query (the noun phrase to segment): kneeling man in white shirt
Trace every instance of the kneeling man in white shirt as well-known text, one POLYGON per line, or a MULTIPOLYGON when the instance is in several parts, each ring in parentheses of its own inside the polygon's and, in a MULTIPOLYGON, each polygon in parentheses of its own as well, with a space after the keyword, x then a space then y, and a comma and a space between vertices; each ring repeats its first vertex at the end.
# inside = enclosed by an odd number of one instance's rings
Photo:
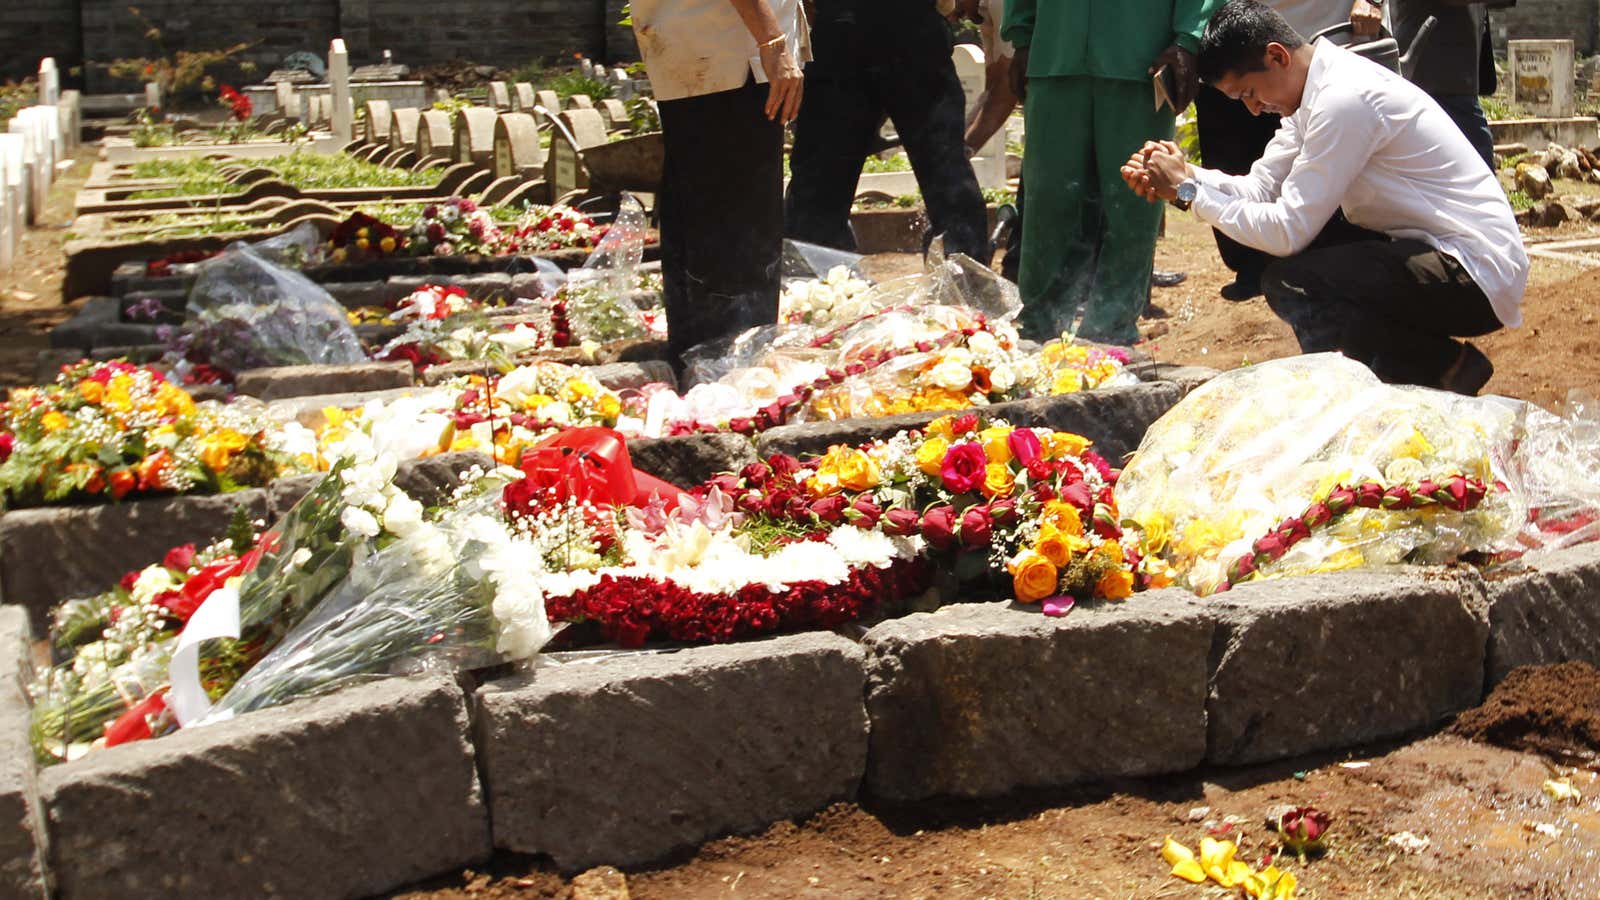
POLYGON ((1122 168, 1130 187, 1148 199, 1171 201, 1237 241, 1278 257, 1263 273, 1262 287, 1271 309, 1292 327, 1304 352, 1342 351, 1391 383, 1418 384, 1474 395, 1489 381, 1494 367, 1479 349, 1460 340, 1519 325, 1529 266, 1512 210, 1495 177, 1446 113, 1421 90, 1385 68, 1322 39, 1310 45, 1272 10, 1252 0, 1229 0, 1212 18, 1200 45, 1200 77, 1257 114, 1279 113, 1283 123, 1250 174, 1235 177, 1189 164, 1172 142, 1151 142, 1122 168))

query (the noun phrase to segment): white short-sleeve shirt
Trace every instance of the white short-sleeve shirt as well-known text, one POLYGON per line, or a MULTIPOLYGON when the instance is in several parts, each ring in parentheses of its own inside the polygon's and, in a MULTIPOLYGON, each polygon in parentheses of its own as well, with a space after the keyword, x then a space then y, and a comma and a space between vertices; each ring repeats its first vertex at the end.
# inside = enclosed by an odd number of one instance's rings
MULTIPOLYGON (((632 0, 633 29, 656 99, 665 101, 738 89, 753 75, 758 82, 765 82, 757 44, 729 0, 632 0)), ((791 54, 801 64, 810 59, 809 27, 800 0, 770 0, 779 25, 787 37, 791 54)))

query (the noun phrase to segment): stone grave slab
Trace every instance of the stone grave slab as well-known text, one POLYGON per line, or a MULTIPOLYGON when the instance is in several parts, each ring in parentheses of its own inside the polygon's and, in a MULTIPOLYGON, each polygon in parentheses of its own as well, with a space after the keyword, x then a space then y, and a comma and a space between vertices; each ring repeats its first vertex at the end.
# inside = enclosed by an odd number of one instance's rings
POLYGON ((888 800, 909 801, 943 796, 994 797, 1022 788, 1056 786, 1109 778, 1182 772, 1202 761, 1206 747, 1206 677, 1213 627, 1193 595, 1171 589, 1137 595, 1127 600, 1078 604, 1066 618, 1048 618, 1033 608, 1005 602, 955 603, 932 613, 915 614, 877 624, 862 640, 868 655, 867 709, 872 723, 865 793, 888 800))
POLYGON ((387 100, 367 100, 364 104, 365 115, 364 132, 365 139, 370 142, 389 145, 393 114, 387 100))
POLYGON ((491 848, 488 815, 470 741, 466 698, 454 680, 436 675, 391 679, 147 741, 112 748, 44 772, 41 787, 50 821, 50 857, 60 898, 116 896, 130 898, 257 896, 292 897, 367 896, 487 859, 491 848), (160 836, 177 823, 191 823, 205 839, 171 841, 160 836))
POLYGON ((552 194, 558 198, 571 191, 585 189, 589 183, 589 176, 580 156, 580 150, 607 142, 605 126, 597 110, 579 108, 563 112, 557 117, 566 130, 555 128, 546 167, 546 178, 551 186, 552 194))
POLYGON ((48 897, 42 853, 46 831, 38 791, 36 763, 29 740, 30 712, 20 686, 31 666, 25 656, 32 633, 25 610, 12 606, 0 607, 0 896, 44 900, 48 897))
POLYGON ((1593 543, 1535 556, 1526 572, 1501 574, 1485 580, 1484 589, 1489 602, 1489 629, 1486 690, 1491 689, 1516 667, 1524 665, 1546 665, 1569 661, 1585 661, 1600 667, 1600 544, 1593 543))
POLYGON ((608 98, 600 101, 597 107, 608 130, 613 131, 621 130, 629 127, 631 123, 624 104, 618 99, 608 98))
POLYGON ((593 109, 595 105, 593 99, 585 94, 573 94, 567 98, 566 108, 570 110, 575 109, 593 109))
POLYGON ((599 864, 640 865, 723 834, 755 831, 781 819, 804 815, 856 794, 866 759, 867 719, 861 702, 865 677, 862 648, 836 634, 810 633, 728 645, 619 656, 597 662, 542 666, 530 674, 488 683, 477 691, 477 734, 497 847, 519 852, 548 854, 562 871, 574 872, 599 864))
POLYGON ((414 152, 417 145, 419 126, 422 110, 413 108, 395 108, 390 113, 389 138, 391 147, 398 150, 410 150, 414 152))
POLYGON ((495 110, 508 111, 513 108, 509 89, 505 81, 491 81, 488 85, 488 105, 495 110))
POLYGON ((402 361, 360 363, 341 365, 313 365, 285 366, 248 370, 238 373, 235 392, 268 401, 289 397, 331 393, 337 391, 370 391, 410 386, 413 382, 413 370, 409 363, 402 361))
POLYGON ((512 110, 531 113, 536 103, 535 95, 532 85, 526 82, 516 82, 512 87, 512 110))
POLYGON ((454 137, 450 115, 444 111, 431 109, 420 113, 415 148, 419 156, 424 159, 432 157, 451 157, 454 149, 454 137))
POLYGON ((549 115, 556 115, 562 110, 563 106, 559 96, 555 91, 546 89, 535 92, 535 99, 536 105, 545 109, 549 115))
POLYGON ((630 441, 628 445, 630 457, 638 469, 686 489, 702 483, 723 472, 736 472, 749 463, 757 461, 754 446, 747 438, 734 433, 686 435, 630 441))
POLYGON ((1217 626, 1207 710, 1207 763, 1240 765, 1350 746, 1422 730, 1482 700, 1489 616, 1475 577, 1434 570, 1358 570, 1247 583, 1204 601, 1217 626))

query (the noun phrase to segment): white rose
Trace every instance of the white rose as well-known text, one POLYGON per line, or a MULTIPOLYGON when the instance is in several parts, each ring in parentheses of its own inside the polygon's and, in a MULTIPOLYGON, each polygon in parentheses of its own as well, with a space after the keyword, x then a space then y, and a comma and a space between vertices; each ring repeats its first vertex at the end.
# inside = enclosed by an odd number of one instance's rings
POLYGON ((1003 393, 1012 389, 1016 383, 1016 374, 1008 365, 998 365, 990 373, 990 382, 993 392, 1003 393))
POLYGON ((177 584, 172 575, 163 565, 153 565, 142 571, 136 580, 130 592, 134 602, 140 605, 146 605, 152 602, 157 595, 176 588, 177 584))
POLYGON ((973 352, 963 347, 954 347, 945 352, 943 358, 944 361, 956 363, 964 367, 970 368, 976 359, 973 352))
POLYGON ((946 359, 934 367, 929 374, 929 378, 936 386, 953 391, 965 390, 972 383, 972 373, 969 366, 956 360, 946 359))
POLYGON ((351 533, 365 537, 376 537, 380 532, 379 522, 373 514, 362 508, 351 506, 343 510, 340 517, 341 524, 351 533))
POLYGON ((981 357, 995 353, 999 348, 998 342, 993 335, 985 331, 980 331, 970 336, 966 346, 975 354, 981 357))
POLYGON ((383 514, 383 527, 388 531, 400 537, 405 537, 415 532, 422 524, 423 507, 421 503, 402 493, 398 493, 389 500, 383 514))

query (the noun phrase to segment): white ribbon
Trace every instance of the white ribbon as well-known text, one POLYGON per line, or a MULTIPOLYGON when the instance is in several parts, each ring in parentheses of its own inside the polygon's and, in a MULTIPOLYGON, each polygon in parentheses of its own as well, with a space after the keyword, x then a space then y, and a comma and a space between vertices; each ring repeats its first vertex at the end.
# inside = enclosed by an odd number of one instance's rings
POLYGON ((240 634, 240 596, 236 588, 222 587, 211 592, 196 610, 180 635, 169 665, 169 679, 171 688, 167 701, 181 727, 187 727, 210 712, 212 705, 202 684, 199 666, 199 647, 203 641, 216 638, 238 638, 240 634))

